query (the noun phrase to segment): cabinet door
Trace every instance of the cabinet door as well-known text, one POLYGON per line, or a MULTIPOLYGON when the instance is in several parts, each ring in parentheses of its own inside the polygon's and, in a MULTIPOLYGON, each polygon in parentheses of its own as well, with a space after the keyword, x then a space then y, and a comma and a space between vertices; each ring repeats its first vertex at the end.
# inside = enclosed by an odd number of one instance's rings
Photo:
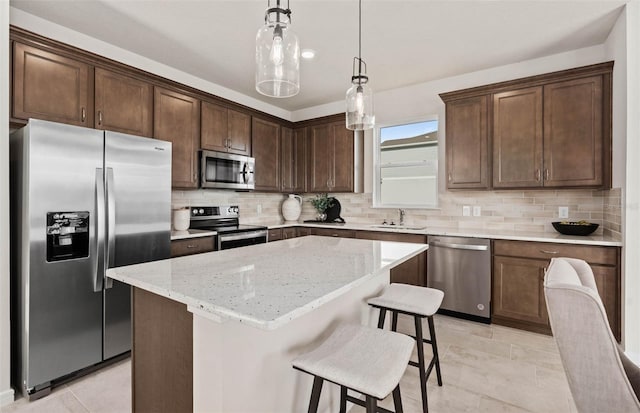
POLYGON ((544 164, 545 186, 553 187, 600 186, 604 185, 603 170, 603 96, 603 88, 602 75, 586 78, 555 83, 544 86, 544 164))
POLYGON ((493 284, 492 317, 509 319, 517 321, 523 321, 540 325, 545 330, 550 331, 543 287, 544 269, 548 264, 548 260, 538 260, 522 258, 495 256, 493 262, 493 284))
POLYGON ((542 87, 532 87, 493 95, 493 131, 492 135, 493 151, 493 188, 541 187, 543 183, 542 178, 543 133, 542 118, 542 87))
POLYGON ((621 314, 620 288, 618 271, 616 267, 603 266, 595 265, 591 265, 598 291, 606 311, 609 324, 614 335, 619 342, 621 339, 621 330, 620 326, 621 314))
POLYGON ((280 192, 280 125, 254 117, 252 123, 252 147, 255 164, 254 170, 255 174, 255 190, 259 191, 280 192))
MULTIPOLYGON (((390 275, 392 283, 402 283, 420 286, 426 286, 427 264, 427 253, 424 252, 391 269, 390 275)), ((363 239, 403 242, 411 242, 415 243, 426 244, 427 240, 425 236, 413 234, 405 234, 385 232, 363 231, 356 231, 356 238, 363 239)))
POLYGON ((305 148, 305 128, 293 130, 289 128, 283 127, 281 131, 281 191, 293 193, 300 192, 306 192, 305 187, 306 163, 305 148))
POLYGON ((174 91, 156 87, 155 92, 154 117, 154 138, 172 142, 172 186, 180 188, 194 188, 198 187, 197 170, 197 154, 200 132, 200 103, 198 99, 174 91))
POLYGON ((325 124, 308 127, 307 135, 308 151, 308 171, 307 180, 308 178, 307 188, 309 192, 330 192, 330 185, 331 173, 333 166, 333 160, 331 156, 333 149, 333 137, 331 133, 331 127, 325 124))
POLYGON ((234 153, 248 156, 252 155, 252 146, 251 116, 241 112, 230 109, 228 111, 228 136, 229 140, 228 147, 228 151, 234 153))
POLYGON ((95 68, 95 110, 96 128, 148 137, 152 137, 152 126, 153 90, 151 84, 140 80, 99 68, 95 68))
POLYGON ((354 132, 347 129, 344 122, 337 122, 330 125, 333 138, 333 152, 332 156, 333 160, 333 169, 330 184, 331 192, 353 192, 354 188, 354 132))
POLYGON ((227 144, 229 136, 228 131, 228 108, 208 102, 203 101, 201 108, 201 133, 200 144, 202 149, 225 152, 227 151, 227 144))
POLYGON ((283 233, 281 228, 276 228, 274 229, 269 229, 268 232, 268 242, 276 241, 279 240, 283 239, 283 233))
POLYGON ((13 58, 13 117, 21 119, 36 118, 80 126, 93 127, 93 68, 87 64, 15 42, 13 58))
POLYGON ((446 150, 447 188, 452 189, 468 189, 489 188, 489 180, 488 103, 488 96, 481 96, 447 102, 446 107, 446 150))

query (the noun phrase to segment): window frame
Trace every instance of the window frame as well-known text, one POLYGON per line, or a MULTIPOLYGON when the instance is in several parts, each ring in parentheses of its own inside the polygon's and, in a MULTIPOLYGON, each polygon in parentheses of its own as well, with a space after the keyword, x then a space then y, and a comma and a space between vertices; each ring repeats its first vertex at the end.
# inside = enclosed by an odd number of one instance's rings
POLYGON ((422 116, 391 122, 375 125, 373 136, 373 157, 372 208, 392 208, 415 209, 439 209, 440 154, 440 149, 438 149, 438 156, 437 160, 438 164, 435 182, 436 188, 436 198, 434 204, 403 204, 399 203, 389 204, 382 204, 381 198, 381 129, 388 127, 399 126, 408 124, 435 121, 438 121, 438 128, 436 132, 438 139, 438 148, 440 144, 440 132, 441 128, 440 123, 440 117, 436 114, 422 116))

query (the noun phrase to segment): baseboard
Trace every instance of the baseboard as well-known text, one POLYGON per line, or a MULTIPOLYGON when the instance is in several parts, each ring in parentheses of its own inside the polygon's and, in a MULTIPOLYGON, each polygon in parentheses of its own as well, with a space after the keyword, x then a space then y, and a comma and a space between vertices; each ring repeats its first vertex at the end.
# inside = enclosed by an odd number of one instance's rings
POLYGON ((5 406, 14 402, 14 390, 11 388, 0 392, 0 407, 5 406))

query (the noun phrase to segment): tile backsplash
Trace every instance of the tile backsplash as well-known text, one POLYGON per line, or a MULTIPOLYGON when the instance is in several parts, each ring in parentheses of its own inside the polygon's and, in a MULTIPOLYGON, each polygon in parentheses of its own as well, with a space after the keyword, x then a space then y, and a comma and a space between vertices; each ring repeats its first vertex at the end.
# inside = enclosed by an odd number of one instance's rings
MULTIPOLYGON (((440 204, 438 209, 406 209, 405 221, 406 225, 446 228, 508 230, 527 232, 554 232, 551 221, 564 220, 558 217, 558 206, 568 207, 569 216, 566 220, 578 221, 585 220, 600 224, 596 233, 621 238, 621 191, 619 187, 611 190, 567 190, 449 191, 440 194, 440 204), (480 208, 480 216, 463 216, 463 206, 469 206, 472 214, 474 206, 480 208)), ((282 219, 281 205, 288 195, 266 193, 207 190, 173 191, 172 202, 174 208, 185 206, 229 204, 239 205, 241 213, 241 222, 249 224, 272 224, 282 219)), ((345 194, 333 194, 341 203, 343 217, 348 223, 375 224, 393 220, 397 223, 399 216, 397 208, 372 208, 372 193, 345 194)), ((303 194, 303 207, 300 221, 315 218, 315 211, 309 202, 314 194, 303 194)))

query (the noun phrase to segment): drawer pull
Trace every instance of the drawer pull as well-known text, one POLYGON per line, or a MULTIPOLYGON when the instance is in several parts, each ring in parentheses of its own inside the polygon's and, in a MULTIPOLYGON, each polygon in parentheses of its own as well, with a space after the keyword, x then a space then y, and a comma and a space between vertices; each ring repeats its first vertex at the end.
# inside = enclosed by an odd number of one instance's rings
POLYGON ((551 254, 555 255, 559 253, 556 251, 540 250, 540 252, 547 254, 551 254))
POLYGON ((187 247, 189 249, 195 248, 196 246, 197 245, 188 244, 187 247))

